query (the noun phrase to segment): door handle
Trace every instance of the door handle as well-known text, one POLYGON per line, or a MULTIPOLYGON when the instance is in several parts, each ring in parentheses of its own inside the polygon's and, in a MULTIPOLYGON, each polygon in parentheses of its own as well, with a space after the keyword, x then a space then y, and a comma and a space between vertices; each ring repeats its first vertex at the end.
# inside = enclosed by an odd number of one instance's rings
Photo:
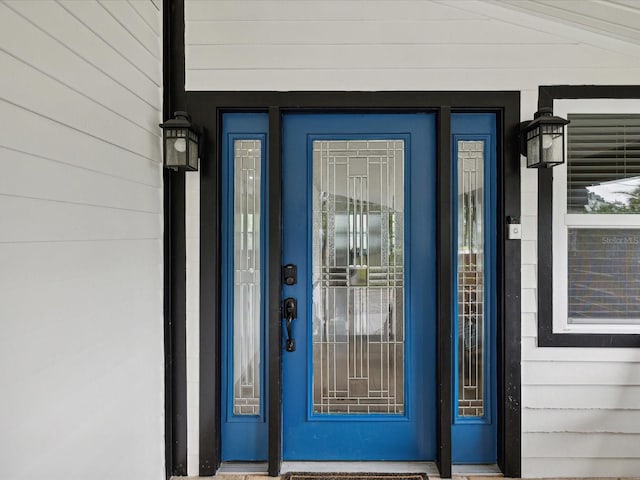
POLYGON ((295 351, 296 347, 292 332, 292 322, 297 316, 297 303, 296 299, 289 297, 284 300, 283 309, 284 316, 286 323, 287 338, 286 343, 286 351, 291 352, 295 351))

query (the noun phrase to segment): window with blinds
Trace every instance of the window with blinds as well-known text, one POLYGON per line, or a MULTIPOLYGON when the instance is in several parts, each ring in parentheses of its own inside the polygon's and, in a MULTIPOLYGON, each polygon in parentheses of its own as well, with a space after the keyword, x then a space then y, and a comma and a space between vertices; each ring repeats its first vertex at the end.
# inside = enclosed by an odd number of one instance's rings
POLYGON ((569 119, 567 147, 567 213, 640 213, 640 114, 569 114, 569 119))
POLYGON ((568 324, 640 324, 640 230, 638 221, 640 212, 640 114, 568 114, 570 122, 567 131, 567 214, 566 218, 568 257, 567 266, 568 324))

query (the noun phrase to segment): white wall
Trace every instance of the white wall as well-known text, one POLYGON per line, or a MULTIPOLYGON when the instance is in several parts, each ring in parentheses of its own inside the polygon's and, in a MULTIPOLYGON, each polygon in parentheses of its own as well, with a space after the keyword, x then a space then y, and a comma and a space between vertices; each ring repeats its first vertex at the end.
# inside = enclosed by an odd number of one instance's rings
POLYGON ((187 375, 187 420, 188 426, 187 449, 187 469, 189 475, 198 475, 199 471, 199 344, 200 339, 199 330, 200 319, 199 314, 200 307, 199 303, 200 293, 199 289, 200 271, 200 241, 199 232, 200 210, 200 177, 199 172, 187 172, 185 178, 186 242, 186 266, 187 270, 186 285, 187 294, 186 301, 187 375))
POLYGON ((0 2, 0 344, 0 459, 0 475, 8 479, 164 479, 162 196, 161 146, 158 131, 162 101, 160 2, 151 0, 91 2, 17 1, 0 2))
MULTIPOLYGON (((419 0, 339 1, 252 0, 186 1, 186 81, 188 90, 517 90, 522 92, 522 119, 531 119, 536 109, 539 85, 564 84, 640 84, 640 46, 515 11, 494 2, 460 0, 453 2, 419 0)), ((614 349, 538 348, 536 315, 537 255, 537 172, 522 168, 522 326, 523 476, 636 476, 640 470, 640 356, 637 350, 614 349)))

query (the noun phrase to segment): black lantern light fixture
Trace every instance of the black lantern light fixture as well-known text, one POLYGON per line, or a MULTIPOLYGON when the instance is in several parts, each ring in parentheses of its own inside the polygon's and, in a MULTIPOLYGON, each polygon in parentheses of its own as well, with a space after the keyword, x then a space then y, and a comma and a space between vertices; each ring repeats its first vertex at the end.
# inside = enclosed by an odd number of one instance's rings
POLYGON ((190 116, 187 112, 181 111, 176 111, 173 118, 160 125, 163 130, 164 158, 164 167, 176 170, 185 170, 194 171, 198 169, 199 149, 200 141, 200 133, 191 122, 190 116))
POLYGON ((521 140, 521 154, 527 157, 527 168, 547 168, 562 164, 564 163, 565 150, 564 145, 564 128, 569 122, 568 120, 554 116, 551 108, 544 108, 535 113, 534 120, 522 123, 520 136, 521 140))

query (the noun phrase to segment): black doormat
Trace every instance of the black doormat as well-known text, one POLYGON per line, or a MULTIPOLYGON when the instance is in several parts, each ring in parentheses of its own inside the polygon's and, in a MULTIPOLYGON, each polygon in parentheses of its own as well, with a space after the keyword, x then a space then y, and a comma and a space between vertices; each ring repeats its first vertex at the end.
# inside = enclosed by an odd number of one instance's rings
POLYGON ((427 473, 369 473, 325 472, 314 473, 306 472, 291 472, 283 475, 283 480, 428 480, 427 473))

